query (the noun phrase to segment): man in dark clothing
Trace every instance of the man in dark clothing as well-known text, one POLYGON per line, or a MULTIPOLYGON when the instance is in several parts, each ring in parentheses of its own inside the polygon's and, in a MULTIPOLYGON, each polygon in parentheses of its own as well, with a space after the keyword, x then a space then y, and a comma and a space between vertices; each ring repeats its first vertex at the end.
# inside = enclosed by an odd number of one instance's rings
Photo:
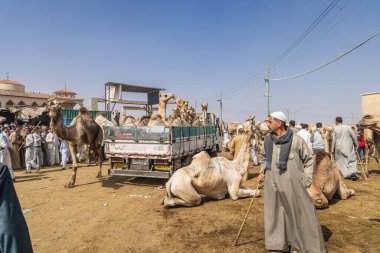
POLYGON ((0 253, 31 253, 33 251, 27 225, 23 215, 15 189, 12 180, 9 170, 5 164, 0 163, 0 253))

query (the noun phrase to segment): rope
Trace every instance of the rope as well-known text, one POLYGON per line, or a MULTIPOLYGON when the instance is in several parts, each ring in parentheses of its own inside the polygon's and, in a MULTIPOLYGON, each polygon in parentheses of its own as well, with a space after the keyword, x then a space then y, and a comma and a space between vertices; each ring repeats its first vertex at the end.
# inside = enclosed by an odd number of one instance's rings
POLYGON ((327 62, 315 68, 305 72, 291 76, 287 77, 277 78, 270 79, 270 80, 275 81, 279 81, 293 79, 302 76, 312 73, 329 65, 340 59, 348 54, 352 52, 358 48, 362 46, 380 34, 380 31, 379 31, 364 41, 352 48, 346 52, 340 55, 334 59, 327 62))

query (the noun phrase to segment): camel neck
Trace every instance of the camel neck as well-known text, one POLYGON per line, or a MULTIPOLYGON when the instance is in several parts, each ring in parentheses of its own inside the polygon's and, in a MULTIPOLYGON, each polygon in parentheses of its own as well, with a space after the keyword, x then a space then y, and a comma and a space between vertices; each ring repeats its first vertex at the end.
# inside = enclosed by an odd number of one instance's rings
POLYGON ((234 161, 232 162, 236 163, 237 166, 235 168, 239 171, 240 175, 244 175, 246 172, 248 168, 249 159, 249 155, 248 148, 250 143, 250 138, 244 134, 242 136, 242 145, 238 155, 234 161))

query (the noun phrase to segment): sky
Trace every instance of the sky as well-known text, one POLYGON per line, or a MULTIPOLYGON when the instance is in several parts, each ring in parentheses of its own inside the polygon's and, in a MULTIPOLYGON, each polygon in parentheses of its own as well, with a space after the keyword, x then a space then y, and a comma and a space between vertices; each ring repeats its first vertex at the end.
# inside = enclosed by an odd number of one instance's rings
MULTIPOLYGON (((242 121, 254 113, 258 120, 264 120, 267 114, 264 79, 266 65, 272 63, 310 27, 331 3, 333 7, 327 14, 287 56, 276 65, 269 65, 271 78, 287 77, 316 67, 342 54, 380 30, 380 0, 318 0, 313 1, 295 0, 236 1, 212 0, 150 0, 119 0, 70 0, 60 1, 42 0, 36 1, 0 0, 0 79, 5 79, 8 72, 9 78, 25 85, 27 91, 53 92, 66 87, 85 99, 85 105, 90 106, 90 97, 104 97, 104 84, 110 81, 164 88, 169 92, 189 101, 199 112, 201 103, 209 103, 209 111, 220 117, 219 100, 222 94, 224 121, 242 121)), ((336 116, 342 116, 346 123, 356 122, 361 117, 361 93, 380 91, 380 35, 366 44, 334 63, 318 71, 292 80, 270 81, 270 111, 282 110, 298 123, 333 122, 336 116)), ((124 98, 129 100, 137 97, 132 95, 124 98)))

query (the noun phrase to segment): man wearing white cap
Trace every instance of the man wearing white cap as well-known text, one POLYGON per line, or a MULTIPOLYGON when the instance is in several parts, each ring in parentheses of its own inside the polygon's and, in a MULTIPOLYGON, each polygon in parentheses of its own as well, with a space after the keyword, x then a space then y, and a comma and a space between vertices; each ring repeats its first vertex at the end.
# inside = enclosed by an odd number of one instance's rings
POLYGON ((9 170, 13 180, 14 180, 14 175, 11 162, 11 158, 9 150, 11 147, 8 134, 9 132, 9 125, 5 123, 0 134, 0 162, 6 164, 9 170))
POLYGON ((286 115, 282 112, 274 112, 268 116, 267 122, 271 133, 265 138, 264 147, 261 153, 261 164, 264 174, 260 174, 259 178, 259 182, 264 181, 264 216, 265 238, 265 247, 268 252, 297 252, 320 253, 327 252, 320 224, 317 215, 316 210, 306 189, 311 185, 314 166, 314 159, 305 141, 298 135, 293 133, 290 129, 286 127, 286 115))

